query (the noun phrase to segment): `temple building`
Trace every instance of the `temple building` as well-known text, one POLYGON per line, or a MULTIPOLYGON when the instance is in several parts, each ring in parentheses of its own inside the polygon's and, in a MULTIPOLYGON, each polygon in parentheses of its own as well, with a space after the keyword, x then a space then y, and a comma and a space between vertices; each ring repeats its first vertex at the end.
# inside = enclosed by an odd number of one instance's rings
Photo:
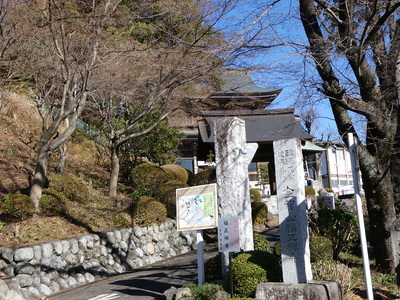
POLYGON ((244 120, 246 128, 246 139, 248 143, 258 143, 258 148, 253 158, 253 162, 268 162, 271 186, 271 193, 275 194, 273 152, 273 141, 282 139, 297 138, 305 142, 310 141, 313 137, 304 131, 300 123, 300 118, 294 114, 294 109, 289 108, 283 109, 270 109, 266 108, 280 95, 281 89, 269 89, 260 87, 255 84, 250 75, 243 71, 231 70, 218 75, 221 82, 220 88, 203 97, 189 100, 180 111, 171 117, 171 124, 182 131, 185 135, 181 142, 178 164, 195 173, 203 166, 208 157, 214 150, 214 138, 213 129, 215 121, 220 118, 234 116, 244 120))

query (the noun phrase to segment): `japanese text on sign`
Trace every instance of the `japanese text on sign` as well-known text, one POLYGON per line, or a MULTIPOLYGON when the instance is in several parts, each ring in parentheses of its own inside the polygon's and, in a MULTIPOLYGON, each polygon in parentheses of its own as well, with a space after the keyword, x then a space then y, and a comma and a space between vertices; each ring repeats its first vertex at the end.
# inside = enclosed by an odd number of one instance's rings
POLYGON ((219 252, 240 252, 239 231, 239 222, 237 217, 232 217, 230 218, 220 218, 218 221, 218 238, 219 252))
POLYGON ((205 185, 179 189, 176 190, 177 223, 178 230, 196 230, 210 228, 215 228, 217 225, 216 184, 211 184, 209 185, 205 185))

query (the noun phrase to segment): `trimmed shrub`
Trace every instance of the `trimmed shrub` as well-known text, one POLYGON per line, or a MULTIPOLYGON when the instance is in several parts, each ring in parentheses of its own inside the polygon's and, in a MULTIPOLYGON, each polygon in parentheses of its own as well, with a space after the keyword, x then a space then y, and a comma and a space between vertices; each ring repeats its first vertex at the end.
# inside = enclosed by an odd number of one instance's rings
POLYGON ((63 194, 66 198, 72 201, 80 203, 86 203, 90 201, 90 195, 88 187, 84 184, 78 180, 73 178, 62 176, 54 176, 50 178, 50 188, 58 192, 63 194))
POLYGON ((271 249, 268 241, 262 234, 254 233, 253 236, 254 250, 269 252, 271 253, 271 249))
POLYGON ((145 188, 141 188, 143 189, 135 189, 130 195, 130 199, 131 197, 132 201, 136 201, 140 196, 151 196, 152 194, 152 193, 149 189, 145 188))
POLYGON ((39 205, 41 210, 41 213, 47 215, 54 215, 63 216, 66 214, 67 210, 67 203, 68 199, 61 193, 57 191, 54 189, 44 189, 42 195, 42 196, 39 201, 39 205))
POLYGON ((189 184, 192 186, 203 185, 207 184, 216 183, 216 171, 214 167, 213 169, 209 169, 201 171, 196 174, 194 174, 192 179, 189 184))
POLYGON ((250 193, 251 201, 254 202, 261 202, 262 198, 262 196, 258 189, 250 189, 250 193))
POLYGON ((221 257, 221 253, 218 253, 217 255, 207 260, 204 265, 205 281, 208 282, 219 280, 222 278, 222 272, 221 257))
POLYGON ((329 261, 333 260, 333 251, 332 242, 327 237, 321 236, 314 236, 310 238, 310 258, 311 262, 325 261, 329 261))
POLYGON ((234 293, 241 297, 254 297, 257 284, 270 281, 273 282, 282 282, 282 273, 278 258, 274 255, 270 253, 262 251, 251 251, 242 253, 236 256, 232 263, 232 276, 234 293))
POLYGON ((166 183, 158 187, 154 193, 154 197, 159 201, 164 204, 167 210, 167 216, 170 218, 175 219, 176 217, 176 189, 188 187, 188 185, 180 181, 174 180, 166 183))
POLYGON ((31 199, 27 195, 19 194, 11 194, 6 196, 2 205, 3 214, 8 218, 15 220, 22 220, 27 219, 33 216, 35 212, 34 205, 31 199))
MULTIPOLYGON (((311 262, 325 261, 332 260, 333 258, 333 250, 331 241, 327 238, 322 236, 312 236, 310 239, 310 245, 309 243, 310 251, 310 258, 311 262)), ((281 255, 281 242, 279 241, 274 244, 273 253, 278 257, 282 256, 281 255)))
POLYGON ((141 196, 134 202, 133 209, 133 217, 136 224, 140 226, 150 226, 155 224, 159 225, 167 219, 167 212, 165 206, 154 198, 147 196, 141 196))
POLYGON ((190 296, 195 298, 197 300, 226 300, 230 299, 230 295, 225 291, 224 290, 222 286, 216 284, 208 283, 203 284, 205 285, 200 285, 192 284, 187 286, 190 290, 191 291, 191 295, 190 296))
POLYGON ((168 174, 160 167, 154 164, 148 163, 143 163, 133 168, 131 174, 131 179, 135 189, 147 189, 153 191, 158 187, 168 181, 168 174))
POLYGON ((268 220, 268 208, 267 204, 261 201, 255 201, 251 203, 252 215, 252 219, 253 225, 257 224, 262 225, 266 225, 268 220))
POLYGON ((176 180, 180 181, 184 183, 188 183, 189 177, 189 171, 184 168, 180 166, 173 164, 167 164, 160 167, 167 173, 171 180, 176 180))

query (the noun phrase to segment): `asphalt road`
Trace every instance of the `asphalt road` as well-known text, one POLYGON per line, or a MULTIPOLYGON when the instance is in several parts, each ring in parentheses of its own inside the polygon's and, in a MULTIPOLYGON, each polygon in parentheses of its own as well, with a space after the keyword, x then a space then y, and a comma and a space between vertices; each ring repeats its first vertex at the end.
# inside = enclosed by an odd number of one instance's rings
MULTIPOLYGON (((46 299, 57 300, 109 300, 116 299, 121 300, 126 299, 157 300, 165 299, 163 292, 173 286, 178 287, 191 283, 197 283, 197 251, 172 258, 150 265, 137 269, 131 272, 112 276, 72 289, 48 296, 46 299)), ((218 253, 216 248, 204 251, 204 261, 218 253)))

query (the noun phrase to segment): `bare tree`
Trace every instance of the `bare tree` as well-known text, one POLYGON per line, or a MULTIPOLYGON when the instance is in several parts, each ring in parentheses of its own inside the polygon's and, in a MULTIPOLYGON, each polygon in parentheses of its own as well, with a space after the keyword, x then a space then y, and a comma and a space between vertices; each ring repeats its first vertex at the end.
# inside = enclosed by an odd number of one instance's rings
MULTIPOLYGON (((0 1, 0 55, 1 77, 3 81, 3 88, 6 83, 7 85, 7 80, 14 76, 10 67, 15 59, 15 52, 10 55, 10 51, 13 47, 16 42, 29 31, 29 27, 25 25, 27 25, 23 20, 26 12, 20 2, 21 1, 0 1)), ((0 106, 1 108, 1 101, 0 106)))
POLYGON ((301 121, 307 133, 310 133, 308 134, 313 135, 313 127, 317 125, 315 123, 319 116, 319 115, 316 109, 312 106, 303 106, 301 112, 301 121))
POLYGON ((90 80, 97 67, 100 60, 104 60, 107 53, 104 48, 108 38, 105 29, 105 22, 109 20, 120 1, 116 0, 111 0, 89 3, 70 1, 48 0, 50 1, 32 1, 26 3, 26 21, 30 26, 30 34, 24 38, 14 51, 18 52, 18 61, 14 64, 13 68, 21 77, 32 80, 34 88, 34 98, 43 121, 42 126, 42 132, 38 148, 38 156, 30 196, 37 212, 39 209, 39 202, 46 179, 48 161, 52 153, 67 140, 75 129, 76 123, 84 108, 90 91, 90 80))
POLYGON ((373 247, 377 265, 382 271, 394 273, 398 263, 398 241, 393 240, 393 232, 399 221, 400 210, 394 210, 400 208, 400 176, 398 171, 400 166, 400 126, 399 111, 400 71, 399 67, 400 57, 400 23, 395 14, 399 12, 400 1, 396 0, 383 1, 377 0, 350 1, 346 0, 333 1, 322 0, 299 0, 301 20, 309 43, 309 50, 321 81, 319 89, 329 100, 340 133, 346 142, 346 133, 352 132, 357 134, 350 112, 364 116, 367 121, 366 144, 358 142, 358 151, 364 190, 366 195, 369 220, 370 243, 373 247))
POLYGON ((102 131, 108 134, 111 163, 111 172, 109 188, 109 196, 116 196, 120 165, 119 158, 120 148, 129 141, 137 137, 148 133, 173 112, 182 107, 184 102, 191 98, 199 91, 198 85, 209 79, 214 69, 222 66, 228 60, 219 55, 230 46, 214 29, 212 24, 204 23, 207 16, 206 7, 203 2, 183 1, 163 1, 162 7, 156 2, 144 9, 146 13, 144 18, 134 7, 136 21, 132 23, 135 27, 126 29, 129 33, 129 39, 134 50, 120 54, 118 60, 113 61, 113 65, 100 66, 101 70, 97 79, 98 87, 92 96, 94 113, 101 116, 102 131), (155 121, 144 127, 140 126, 147 117, 155 114, 159 115, 155 121), (138 36, 137 28, 139 22, 142 35, 138 36))

